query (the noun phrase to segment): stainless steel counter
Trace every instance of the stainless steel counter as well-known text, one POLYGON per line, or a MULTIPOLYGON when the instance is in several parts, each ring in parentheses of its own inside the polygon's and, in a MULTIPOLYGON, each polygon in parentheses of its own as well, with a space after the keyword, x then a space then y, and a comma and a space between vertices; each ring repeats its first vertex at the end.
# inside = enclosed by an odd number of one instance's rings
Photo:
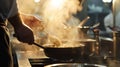
MULTIPOLYGON (((18 64, 19 67, 31 67, 31 65, 29 61, 29 58, 47 58, 44 54, 44 52, 42 51, 16 51, 17 56, 18 64)), ((112 60, 113 59, 108 59, 107 62, 107 67, 120 67, 120 61, 112 60)))
POLYGON ((29 60, 29 58, 46 58, 46 56, 45 56, 43 51, 41 50, 39 51, 16 51, 17 56, 18 64, 19 67, 31 67, 29 60))

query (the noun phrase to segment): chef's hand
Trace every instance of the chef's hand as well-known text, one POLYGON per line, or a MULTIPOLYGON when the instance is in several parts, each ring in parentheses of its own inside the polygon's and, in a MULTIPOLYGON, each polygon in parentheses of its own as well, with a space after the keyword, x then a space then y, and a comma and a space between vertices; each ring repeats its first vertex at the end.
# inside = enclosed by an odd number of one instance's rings
POLYGON ((33 32, 30 27, 29 27, 22 22, 24 21, 22 21, 20 16, 18 15, 20 14, 16 14, 15 16, 9 18, 8 20, 12 25, 14 28, 14 32, 15 32, 14 36, 20 41, 26 43, 33 44, 34 42, 34 37, 33 32))
POLYGON ((21 27, 15 29, 15 33, 14 36, 20 41, 25 43, 32 44, 34 43, 34 36, 32 30, 30 28, 23 24, 23 26, 19 26, 21 27))

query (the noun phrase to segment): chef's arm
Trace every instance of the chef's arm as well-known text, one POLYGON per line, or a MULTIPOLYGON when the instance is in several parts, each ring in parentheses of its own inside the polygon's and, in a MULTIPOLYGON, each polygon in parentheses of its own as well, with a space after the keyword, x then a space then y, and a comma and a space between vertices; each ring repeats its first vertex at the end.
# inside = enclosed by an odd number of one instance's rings
POLYGON ((8 18, 8 20, 12 25, 14 28, 19 28, 22 24, 23 26, 23 23, 21 18, 19 14, 16 14, 15 16, 8 18))
POLYGON ((34 41, 34 37, 33 32, 31 28, 24 24, 19 14, 17 14, 14 16, 9 18, 8 20, 12 25, 14 27, 15 37, 20 41, 26 43, 32 44, 34 41))

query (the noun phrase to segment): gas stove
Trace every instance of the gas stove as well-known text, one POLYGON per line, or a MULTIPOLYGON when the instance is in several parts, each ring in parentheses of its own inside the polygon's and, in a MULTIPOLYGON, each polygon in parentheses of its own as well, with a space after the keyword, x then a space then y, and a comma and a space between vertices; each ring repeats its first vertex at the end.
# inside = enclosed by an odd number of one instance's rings
POLYGON ((47 67, 68 67, 69 66, 69 67, 81 67, 80 65, 82 65, 82 67, 107 67, 105 64, 104 65, 103 64, 102 65, 101 64, 94 64, 94 63, 90 63, 91 62, 84 59, 70 59, 70 60, 61 60, 59 59, 59 60, 58 59, 53 59, 53 58, 37 58, 35 59, 35 58, 29 58, 29 61, 31 65, 31 67, 46 67, 47 66, 47 67), (54 65, 60 65, 60 66, 54 66, 54 65), (87 64, 87 65, 86 65, 87 64), (50 66, 49 65, 50 65, 50 66), (53 65, 53 66, 52 66, 53 65), (68 66, 67 65, 68 65, 68 66), (70 65, 70 66, 69 65, 70 65))
POLYGON ((43 67, 47 65, 53 64, 64 63, 62 64, 69 63, 73 63, 71 64, 78 63, 84 63, 93 64, 108 65, 108 67, 111 67, 114 63, 114 66, 112 67, 118 67, 119 66, 120 67, 120 61, 118 61, 110 59, 102 59, 104 58, 97 56, 99 57, 93 57, 85 58, 87 57, 76 59, 71 59, 67 60, 69 59, 65 60, 66 59, 63 60, 50 58, 45 56, 43 51, 16 51, 17 56, 18 64, 19 67, 43 67), (116 65, 118 66, 115 66, 116 65))
POLYGON ((29 58, 29 61, 32 67, 43 67, 50 64, 63 63, 84 63, 86 61, 82 59, 68 59, 70 60, 66 59, 68 60, 63 60, 50 58, 29 58))

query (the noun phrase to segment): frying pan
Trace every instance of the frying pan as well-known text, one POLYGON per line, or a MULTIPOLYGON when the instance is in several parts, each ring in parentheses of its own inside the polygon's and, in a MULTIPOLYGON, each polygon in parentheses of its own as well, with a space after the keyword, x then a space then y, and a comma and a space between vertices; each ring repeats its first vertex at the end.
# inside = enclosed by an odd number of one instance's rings
POLYGON ((72 59, 81 58, 83 56, 84 52, 84 46, 76 47, 44 47, 36 43, 33 44, 39 47, 44 49, 44 52, 46 56, 51 58, 58 59, 72 59))

